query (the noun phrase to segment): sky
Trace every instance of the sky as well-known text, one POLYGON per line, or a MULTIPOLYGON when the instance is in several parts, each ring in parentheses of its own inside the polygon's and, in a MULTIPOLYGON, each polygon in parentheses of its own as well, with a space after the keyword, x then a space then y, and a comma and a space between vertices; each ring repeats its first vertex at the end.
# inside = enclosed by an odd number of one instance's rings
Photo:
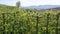
POLYGON ((17 1, 20 1, 21 2, 21 6, 34 6, 45 5, 60 5, 60 0, 0 0, 0 4, 4 4, 12 6, 15 6, 17 1))

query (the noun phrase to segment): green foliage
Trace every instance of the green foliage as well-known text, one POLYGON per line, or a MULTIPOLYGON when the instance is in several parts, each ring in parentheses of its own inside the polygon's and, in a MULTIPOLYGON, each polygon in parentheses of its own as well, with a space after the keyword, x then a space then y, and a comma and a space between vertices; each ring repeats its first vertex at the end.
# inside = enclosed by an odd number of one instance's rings
MULTIPOLYGON (((56 32, 56 26, 57 20, 56 21, 57 17, 56 14, 57 16, 57 12, 51 12, 53 11, 49 12, 38 12, 38 16, 37 13, 36 14, 35 10, 32 10, 20 9, 13 7, 15 8, 10 7, 10 9, 8 6, 9 9, 3 7, 2 10, 0 7, 0 34, 4 34, 2 33, 7 34, 12 34, 10 33, 15 34, 36 34, 36 27, 37 19, 36 21, 37 17, 36 19, 37 15, 39 19, 38 20, 38 34, 46 34, 46 28, 47 18, 47 14, 50 13, 48 20, 49 18, 48 22, 49 20, 48 27, 48 33, 51 34, 55 34, 56 32)), ((60 33, 60 25, 59 21, 60 23, 60 18, 57 18, 59 19, 58 22, 59 23, 58 26, 59 30, 58 33, 60 33)))

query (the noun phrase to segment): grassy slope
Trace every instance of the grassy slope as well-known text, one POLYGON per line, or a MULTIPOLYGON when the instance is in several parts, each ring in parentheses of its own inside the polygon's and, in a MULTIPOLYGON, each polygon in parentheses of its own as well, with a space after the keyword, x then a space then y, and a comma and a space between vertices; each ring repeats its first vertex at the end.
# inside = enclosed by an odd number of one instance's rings
MULTIPOLYGON (((12 12, 19 11, 16 9, 19 9, 14 6, 9 6, 0 4, 0 12, 12 12)), ((54 8, 51 10, 52 9, 40 10, 35 10, 41 12, 48 11, 52 11, 56 12, 59 11, 60 13, 60 8, 54 8)), ((24 11, 28 11, 30 9, 25 10, 27 9, 21 9, 24 11)), ((30 11, 32 11, 31 9, 30 11)), ((21 10, 20 9, 20 11, 21 11, 21 10)))
POLYGON ((4 5, 0 4, 0 12, 11 12, 15 10, 15 12, 17 8, 16 7, 4 5))

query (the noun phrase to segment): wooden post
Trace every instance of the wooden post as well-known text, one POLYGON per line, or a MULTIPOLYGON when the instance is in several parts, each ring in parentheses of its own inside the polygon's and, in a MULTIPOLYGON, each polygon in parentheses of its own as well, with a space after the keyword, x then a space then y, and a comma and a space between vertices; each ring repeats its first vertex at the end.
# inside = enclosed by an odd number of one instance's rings
MULTIPOLYGON (((7 25, 8 23, 8 12, 6 13, 7 17, 6 20, 7 18, 6 23, 7 25)), ((8 34, 8 32, 5 33, 8 34)))
POLYGON ((4 30, 3 28, 3 34, 5 34, 5 25, 4 27, 5 23, 5 13, 2 13, 3 21, 3 26, 4 30))
POLYGON ((37 18, 36 21, 37 21, 36 24, 36 34, 38 34, 38 21, 39 17, 38 16, 38 12, 36 18, 37 18))
POLYGON ((47 14, 47 18, 46 29, 46 34, 50 34, 48 32, 48 30, 49 18, 50 13, 47 14))

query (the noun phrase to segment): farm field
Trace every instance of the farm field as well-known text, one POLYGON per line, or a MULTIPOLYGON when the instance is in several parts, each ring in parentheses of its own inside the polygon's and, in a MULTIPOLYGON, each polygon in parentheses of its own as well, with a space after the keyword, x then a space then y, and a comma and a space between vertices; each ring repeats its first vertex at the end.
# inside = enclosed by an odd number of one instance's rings
POLYGON ((40 11, 40 12, 33 9, 32 10, 26 9, 21 9, 14 7, 2 5, 0 5, 0 34, 60 34, 60 10, 56 10, 55 13, 53 9, 51 10, 46 10, 43 12, 40 11))

